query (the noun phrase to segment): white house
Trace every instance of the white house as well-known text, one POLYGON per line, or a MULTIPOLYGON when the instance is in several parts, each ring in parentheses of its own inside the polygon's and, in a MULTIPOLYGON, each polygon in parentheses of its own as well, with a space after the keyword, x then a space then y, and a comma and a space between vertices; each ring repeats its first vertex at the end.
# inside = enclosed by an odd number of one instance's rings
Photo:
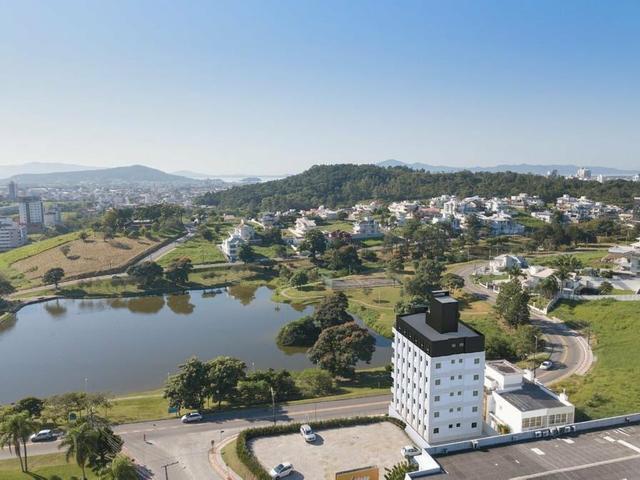
POLYGON ((222 242, 221 248, 223 252, 229 261, 233 262, 237 261, 241 246, 246 242, 241 238, 234 234, 232 234, 222 242))
POLYGON ((304 237, 307 232, 314 229, 318 228, 314 220, 310 219, 306 217, 301 217, 296 219, 294 228, 290 229, 290 231, 295 237, 300 238, 304 237))
POLYGON ((236 236, 246 242, 249 242, 254 239, 255 235, 255 230, 251 226, 247 224, 242 220, 240 224, 234 228, 234 230, 231 236, 236 236))
POLYGON ((517 433, 544 428, 557 427, 574 422, 575 407, 569 402, 565 394, 558 395, 531 378, 532 374, 524 371, 505 360, 487 361, 485 372, 484 385, 486 393, 485 412, 485 420, 490 427, 499 432, 508 429, 509 433, 517 433))
POLYGON ((551 223, 553 216, 552 212, 545 210, 546 211, 536 212, 532 212, 531 215, 532 217, 542 221, 546 223, 551 223))
POLYGON ((515 222, 509 214, 502 212, 498 212, 489 216, 482 214, 478 214, 477 217, 482 223, 490 228, 492 235, 518 235, 524 233, 525 227, 522 225, 515 222))
POLYGON ((389 414, 404 421, 413 440, 423 445, 477 437, 481 435, 483 427, 482 415, 484 366, 485 362, 484 336, 459 320, 458 302, 445 291, 433 292, 434 298, 429 310, 419 313, 397 316, 394 330, 392 365, 393 388, 389 414))
POLYGON ((334 210, 327 208, 323 205, 321 205, 315 212, 317 216, 325 220, 334 220, 338 218, 339 211, 335 210, 334 210))
POLYGON ((524 257, 508 254, 501 254, 492 259, 489 264, 490 269, 492 273, 500 273, 510 269, 516 267, 520 268, 522 270, 528 267, 528 265, 524 257))
POLYGON ((27 230, 26 226, 15 222, 12 219, 4 217, 0 217, 0 252, 10 250, 26 244, 27 240, 27 230))
POLYGON ((383 236, 379 223, 371 217, 365 217, 364 219, 356 221, 353 227, 352 234, 352 238, 356 239, 379 238, 383 236))

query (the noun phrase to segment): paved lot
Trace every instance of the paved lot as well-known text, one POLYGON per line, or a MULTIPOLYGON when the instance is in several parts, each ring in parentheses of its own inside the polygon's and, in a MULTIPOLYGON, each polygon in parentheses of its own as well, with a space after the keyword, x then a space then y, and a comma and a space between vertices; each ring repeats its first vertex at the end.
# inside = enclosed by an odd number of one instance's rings
POLYGON ((583 480, 592 479, 607 480, 640 479, 640 425, 621 428, 494 448, 482 451, 477 451, 436 458, 447 473, 434 478, 486 480, 525 480, 532 479, 555 480, 583 480))
POLYGON ((385 467, 390 467, 403 460, 399 450, 411 442, 403 431, 388 421, 376 424, 318 431, 318 438, 314 444, 306 444, 298 433, 258 439, 252 443, 253 451, 261 463, 268 469, 281 462, 289 461, 294 464, 295 473, 288 478, 292 480, 306 479, 310 480, 333 479, 336 472, 365 466, 378 466, 382 474, 385 467))

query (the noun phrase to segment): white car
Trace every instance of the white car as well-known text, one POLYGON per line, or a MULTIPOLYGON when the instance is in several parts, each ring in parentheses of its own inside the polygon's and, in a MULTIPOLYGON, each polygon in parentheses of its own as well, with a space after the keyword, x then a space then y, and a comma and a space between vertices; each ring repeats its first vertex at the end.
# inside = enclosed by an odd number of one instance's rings
POLYGON ((192 412, 184 415, 181 418, 182 423, 190 423, 202 421, 203 417, 200 413, 196 412, 192 412))
POLYGON ((309 443, 314 442, 316 439, 316 435, 308 424, 305 424, 300 427, 300 433, 304 440, 309 443))
POLYGON ((553 368, 553 362, 549 360, 546 360, 541 363, 539 367, 542 370, 549 370, 553 368))
POLYGON ((414 457, 420 455, 421 455, 421 450, 418 448, 412 445, 408 445, 403 447, 402 446, 401 452, 402 456, 406 458, 414 457))
POLYGON ((272 479, 277 479, 285 477, 289 475, 293 472, 293 465, 290 463, 281 463, 272 468, 269 473, 272 479))
POLYGON ((32 442, 38 442, 51 441, 56 439, 56 437, 53 431, 49 429, 45 429, 33 434, 29 437, 32 442))

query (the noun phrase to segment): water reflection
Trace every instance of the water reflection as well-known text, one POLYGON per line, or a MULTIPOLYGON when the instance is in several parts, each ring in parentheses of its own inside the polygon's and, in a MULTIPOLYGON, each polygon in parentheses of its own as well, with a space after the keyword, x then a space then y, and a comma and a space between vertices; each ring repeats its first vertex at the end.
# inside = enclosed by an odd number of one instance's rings
POLYGON ((67 308, 57 299, 51 302, 47 302, 44 307, 47 312, 54 318, 64 316, 67 312, 67 308))
POLYGON ((130 312, 142 314, 152 314, 160 312, 165 305, 165 298, 162 296, 147 296, 145 297, 135 297, 127 300, 127 306, 130 312))
POLYGON ((4 320, 0 322, 0 335, 4 333, 9 331, 15 327, 16 323, 16 316, 14 315, 8 315, 10 316, 4 318, 4 320))
POLYGON ((251 284, 239 284, 228 287, 227 291, 230 296, 240 301, 241 304, 246 306, 251 304, 255 300, 256 296, 255 296, 258 286, 251 284))
POLYGON ((190 302, 191 296, 190 294, 181 294, 179 295, 170 295, 167 300, 167 305, 173 312, 177 314, 188 315, 194 312, 195 306, 194 304, 190 302))

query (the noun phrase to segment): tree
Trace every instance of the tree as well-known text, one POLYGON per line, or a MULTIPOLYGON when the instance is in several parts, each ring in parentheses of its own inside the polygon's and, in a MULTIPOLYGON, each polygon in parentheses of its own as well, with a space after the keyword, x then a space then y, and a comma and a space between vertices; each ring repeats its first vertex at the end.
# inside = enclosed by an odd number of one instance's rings
POLYGON ((441 282, 441 277, 444 267, 442 263, 434 260, 424 260, 419 263, 417 268, 413 277, 406 281, 405 288, 406 292, 412 296, 424 299, 429 297, 431 292, 440 288, 441 282))
POLYGON ((500 318, 504 320, 512 326, 516 326, 525 324, 529 322, 530 316, 528 307, 529 297, 528 292, 524 289, 516 277, 509 282, 502 284, 496 300, 495 309, 500 318))
POLYGON ((601 295, 608 295, 612 293, 614 289, 614 288, 611 282, 605 281, 601 283, 601 284, 598 288, 598 293, 601 295))
POLYGON ((207 363, 209 372, 207 389, 210 396, 217 401, 219 408, 223 400, 231 400, 234 396, 239 381, 245 378, 246 363, 238 359, 226 356, 221 356, 207 363))
POLYGON ((98 473, 104 471, 114 459, 121 450, 124 443, 121 437, 114 433, 105 420, 95 416, 92 416, 81 421, 89 424, 93 431, 91 436, 92 447, 88 459, 88 465, 94 472, 98 473))
POLYGON ((255 261, 256 256, 254 251, 252 247, 247 243, 243 243, 240 248, 238 255, 238 257, 242 262, 246 263, 250 263, 255 261))
POLYGON ((43 276, 43 283, 48 285, 53 284, 55 285, 55 288, 57 291, 59 282, 61 281, 65 274, 64 270, 59 267, 48 269, 43 276))
POLYGON ((2 275, 0 275, 0 295, 7 295, 13 293, 16 289, 12 286, 11 282, 2 275))
POLYGON ((246 380, 252 382, 264 382, 268 385, 269 391, 269 401, 270 399, 270 390, 273 389, 276 401, 285 401, 297 398, 299 397, 299 391, 290 372, 284 369, 280 370, 275 370, 270 368, 267 370, 259 370, 247 374, 246 380))
POLYGON ((317 340, 320 333, 320 330, 316 324, 313 316, 306 316, 286 324, 280 329, 276 339, 278 346, 311 347, 317 340))
POLYGON ((212 242, 215 238, 213 233, 210 229, 203 225, 202 225, 198 227, 198 232, 203 239, 209 242, 212 242))
POLYGON ((40 416, 44 407, 44 401, 38 398, 34 397, 26 397, 16 402, 13 408, 18 413, 26 412, 32 418, 40 416))
POLYGON ((319 369, 309 368, 298 373, 295 378, 295 381, 298 388, 305 397, 316 397, 329 395, 335 392, 336 384, 330 373, 324 370, 319 369))
POLYGON ((516 328, 515 332, 513 335, 512 342, 515 356, 519 359, 524 359, 530 354, 534 353, 536 349, 536 337, 538 337, 537 344, 537 350, 541 352, 544 348, 543 341, 539 329, 531 325, 521 325, 516 328))
POLYGON ((170 264, 165 273, 165 277, 170 281, 176 284, 186 285, 189 281, 189 273, 193 270, 193 266, 190 258, 186 257, 182 257, 175 260, 170 264))
POLYGON ((401 258, 397 257, 393 257, 386 262, 386 267, 389 272, 394 273, 399 273, 403 272, 404 268, 404 264, 401 258))
POLYGON ((456 290, 461 289, 465 286, 464 280, 461 276, 451 273, 445 273, 442 277, 442 286, 446 288, 452 290, 456 290))
POLYGON ((132 265, 127 269, 126 273, 146 289, 158 281, 162 276, 164 272, 162 267, 153 261, 145 261, 138 264, 132 265))
POLYGON ((317 307, 314 313, 314 319, 315 323, 320 330, 324 330, 331 327, 353 321, 353 318, 348 314, 346 310, 348 307, 348 299, 343 292, 337 292, 324 298, 317 307))
POLYGON ((395 465, 390 469, 385 467, 384 480, 403 480, 406 478, 406 474, 417 470, 417 463, 411 463, 408 461, 404 461, 395 465))
POLYGON ((69 430, 66 435, 61 441, 59 445, 59 449, 66 449, 65 457, 68 463, 73 458, 82 472, 82 478, 86 480, 86 469, 89 463, 90 457, 95 454, 97 447, 97 432, 86 422, 81 422, 69 430))
POLYGON ((323 233, 320 230, 314 229, 306 232, 303 241, 300 246, 301 250, 310 252, 312 259, 316 259, 317 254, 321 254, 325 252, 326 248, 326 240, 323 233))
POLYGON ((86 242, 88 240, 89 236, 89 234, 85 231, 84 230, 80 232, 79 237, 83 242, 86 242))
POLYGON ((348 270, 351 272, 358 271, 360 268, 362 263, 358 255, 357 248, 353 245, 344 245, 337 248, 332 248, 327 252, 328 262, 328 267, 332 270, 348 270))
POLYGON ((375 350, 375 341, 365 328, 359 327, 354 321, 344 324, 328 328, 321 333, 318 340, 309 352, 309 357, 312 362, 335 376, 353 377, 355 364, 360 360, 369 363, 375 350))
POLYGON ((191 409, 202 409, 210 389, 209 379, 209 365, 204 363, 195 357, 191 357, 186 363, 179 365, 179 372, 169 378, 164 390, 164 398, 168 399, 170 406, 180 409, 184 408, 191 409))
POLYGON ((557 294, 559 290, 559 286, 558 281, 555 276, 549 276, 538 282, 537 289, 542 296, 548 299, 553 298, 557 294))
POLYGON ((137 480, 139 477, 135 464, 125 455, 120 454, 115 456, 111 463, 104 473, 102 478, 106 480, 137 480))
POLYGON ((307 273, 303 270, 295 270, 291 275, 289 279, 290 285, 299 288, 304 285, 305 285, 309 282, 309 278, 307 273))
POLYGON ((19 460, 22 472, 28 472, 28 464, 27 443, 31 434, 35 431, 35 424, 26 412, 6 415, 0 424, 0 448, 7 446, 14 451, 19 460))

